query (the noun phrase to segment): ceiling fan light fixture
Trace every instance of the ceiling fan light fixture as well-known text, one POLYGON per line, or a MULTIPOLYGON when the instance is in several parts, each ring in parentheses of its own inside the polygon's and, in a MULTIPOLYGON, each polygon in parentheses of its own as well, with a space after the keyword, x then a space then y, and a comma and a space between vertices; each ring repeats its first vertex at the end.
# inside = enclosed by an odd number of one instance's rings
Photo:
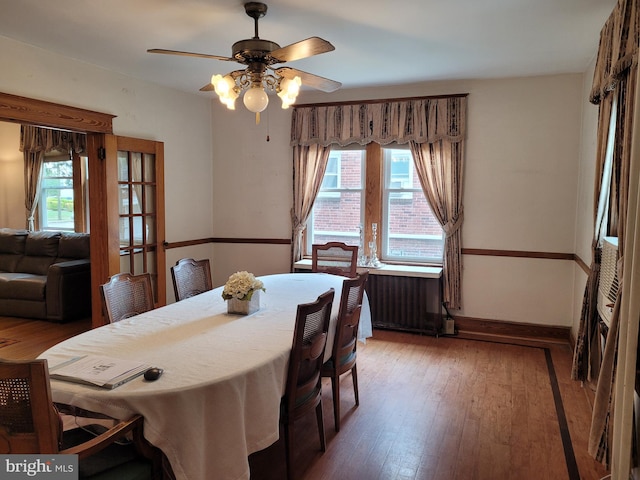
POLYGON ((259 83, 258 85, 254 85, 246 91, 243 97, 243 102, 246 108, 253 113, 257 113, 261 112, 266 109, 269 102, 269 99, 267 94, 259 83))
POLYGON ((299 93, 300 88, 301 84, 301 78, 298 76, 296 76, 292 79, 282 77, 279 83, 277 95, 281 98, 282 102, 282 108, 287 109, 290 105, 294 103, 299 93))
POLYGON ((221 102, 226 105, 228 109, 235 110, 235 100, 238 98, 239 94, 237 90, 235 80, 229 75, 222 76, 218 74, 212 76, 211 81, 215 92, 218 96, 221 102))

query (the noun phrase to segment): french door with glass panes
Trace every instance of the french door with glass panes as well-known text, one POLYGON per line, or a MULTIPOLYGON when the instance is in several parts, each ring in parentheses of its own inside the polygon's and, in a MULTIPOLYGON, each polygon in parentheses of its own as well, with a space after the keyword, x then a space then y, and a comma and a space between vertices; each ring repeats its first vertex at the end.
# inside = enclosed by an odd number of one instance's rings
MULTIPOLYGON (((92 206, 91 225, 92 247, 108 252, 105 264, 99 265, 94 274, 92 265, 92 284, 104 284, 108 277, 117 273, 126 272, 136 275, 146 273, 151 274, 155 306, 166 305, 166 264, 163 244, 165 239, 164 198, 164 173, 163 142, 108 135, 88 136, 90 153, 92 148, 99 152, 100 163, 90 173, 90 201, 92 206), (102 185, 101 193, 94 189, 96 195, 92 196, 91 187, 96 180, 102 185)), ((97 326, 95 304, 93 326, 97 326)))

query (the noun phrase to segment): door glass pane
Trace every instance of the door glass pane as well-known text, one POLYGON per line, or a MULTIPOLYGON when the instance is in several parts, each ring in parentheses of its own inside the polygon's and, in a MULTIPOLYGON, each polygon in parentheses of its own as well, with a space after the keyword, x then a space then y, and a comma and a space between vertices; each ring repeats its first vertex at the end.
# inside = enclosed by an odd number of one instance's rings
POLYGON ((145 205, 147 213, 155 213, 155 195, 156 187, 153 185, 145 185, 144 190, 145 188, 145 205))
POLYGON ((156 238, 155 234, 156 232, 155 228, 156 226, 155 217, 151 216, 146 216, 145 219, 146 225, 147 239, 147 243, 154 243, 156 242, 156 238))
POLYGON ((133 223, 133 245, 142 245, 144 240, 143 231, 143 217, 139 216, 132 217, 133 223))
POLYGON ((123 182, 127 182, 129 178, 128 156, 128 152, 122 151, 118 151, 117 158, 118 156, 118 181, 123 182))
POLYGON ((144 154, 144 182, 155 182, 155 155, 151 154, 144 154))
POLYGON ((124 215, 129 214, 129 190, 128 185, 119 185, 119 214, 124 215))

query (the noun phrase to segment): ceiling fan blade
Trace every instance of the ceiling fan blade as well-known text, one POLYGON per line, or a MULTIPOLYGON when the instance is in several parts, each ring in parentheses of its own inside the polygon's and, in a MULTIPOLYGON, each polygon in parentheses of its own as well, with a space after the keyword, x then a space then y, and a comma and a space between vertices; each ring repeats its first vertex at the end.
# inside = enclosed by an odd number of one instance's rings
POLYGON ((335 50, 335 48, 330 42, 318 37, 313 37, 300 41, 278 49, 271 52, 270 55, 279 61, 273 63, 283 63, 301 59, 328 52, 335 50))
POLYGON ((148 49, 147 52, 150 53, 167 54, 172 55, 187 56, 203 58, 219 60, 226 61, 235 61, 235 59, 233 58, 214 55, 189 52, 171 50, 161 49, 148 49))
POLYGON ((208 91, 212 91, 214 90, 214 86, 210 82, 198 90, 201 91, 205 92, 208 91))
POLYGON ((339 82, 289 67, 283 67, 273 70, 279 75, 288 79, 292 79, 296 76, 299 76, 303 85, 307 86, 326 92, 332 92, 340 88, 342 84, 339 82))

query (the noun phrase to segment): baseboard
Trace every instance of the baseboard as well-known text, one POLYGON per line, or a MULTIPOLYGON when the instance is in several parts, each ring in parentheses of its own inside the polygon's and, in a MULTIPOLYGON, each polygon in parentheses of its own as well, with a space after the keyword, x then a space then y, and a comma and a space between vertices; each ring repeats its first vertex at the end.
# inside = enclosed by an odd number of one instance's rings
POLYGON ((571 342, 571 328, 511 322, 459 316, 453 316, 458 338, 491 341, 529 346, 566 345, 570 348, 571 342))

